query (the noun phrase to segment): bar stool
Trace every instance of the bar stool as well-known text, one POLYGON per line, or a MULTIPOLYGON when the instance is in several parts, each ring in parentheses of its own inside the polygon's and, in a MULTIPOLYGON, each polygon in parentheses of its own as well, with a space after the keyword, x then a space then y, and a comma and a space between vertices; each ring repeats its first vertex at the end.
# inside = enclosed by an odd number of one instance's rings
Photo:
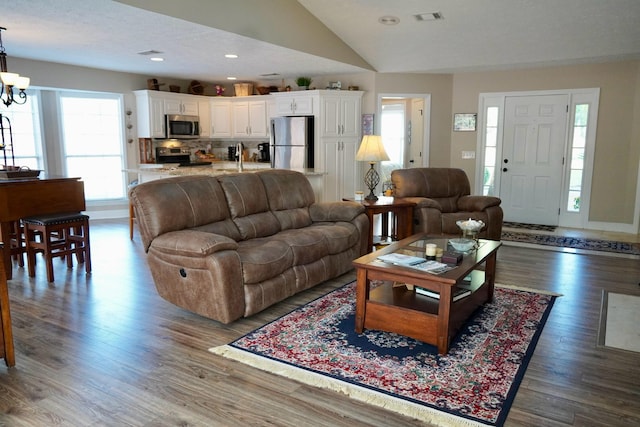
POLYGON ((84 263, 87 275, 91 272, 91 263, 89 233, 89 216, 79 213, 65 213, 23 218, 27 250, 28 272, 30 277, 35 277, 35 253, 42 253, 47 267, 47 278, 49 282, 54 282, 54 277, 52 259, 56 257, 66 258, 68 269, 73 267, 72 255, 75 254, 78 263, 84 263))
MULTIPOLYGON (((133 240, 134 235, 135 213, 133 205, 131 201, 129 201, 129 232, 130 240, 133 240)), ((127 193, 129 194, 130 190, 138 184, 138 180, 134 180, 136 181, 132 181, 128 186, 128 190, 127 193)))
MULTIPOLYGON (((19 220, 11 222, 10 236, 9 234, 7 241, 13 259, 18 261, 18 265, 21 267, 24 267, 24 256, 23 256, 26 252, 26 244, 24 236, 24 228, 23 223, 19 220)), ((5 266, 5 268, 11 268, 11 266, 5 266)))

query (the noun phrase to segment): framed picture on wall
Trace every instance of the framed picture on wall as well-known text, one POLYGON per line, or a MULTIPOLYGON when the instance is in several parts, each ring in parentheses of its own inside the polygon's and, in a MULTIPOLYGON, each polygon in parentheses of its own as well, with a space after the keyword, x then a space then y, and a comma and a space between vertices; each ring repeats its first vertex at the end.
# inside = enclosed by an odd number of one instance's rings
POLYGON ((454 113, 454 120, 453 131, 476 131, 476 126, 477 114, 473 113, 454 113))
POLYGON ((374 131, 374 114, 362 114, 362 135, 373 135, 374 131))

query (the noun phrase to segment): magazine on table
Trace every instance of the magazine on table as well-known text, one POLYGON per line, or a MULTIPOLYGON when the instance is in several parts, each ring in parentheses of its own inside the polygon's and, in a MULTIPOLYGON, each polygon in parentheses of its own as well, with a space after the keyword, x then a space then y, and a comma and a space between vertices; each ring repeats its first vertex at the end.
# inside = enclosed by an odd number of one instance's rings
POLYGON ((455 268, 456 266, 439 262, 434 260, 426 260, 425 258, 398 253, 392 253, 379 256, 378 259, 382 261, 398 265, 412 268, 433 274, 440 274, 455 268))

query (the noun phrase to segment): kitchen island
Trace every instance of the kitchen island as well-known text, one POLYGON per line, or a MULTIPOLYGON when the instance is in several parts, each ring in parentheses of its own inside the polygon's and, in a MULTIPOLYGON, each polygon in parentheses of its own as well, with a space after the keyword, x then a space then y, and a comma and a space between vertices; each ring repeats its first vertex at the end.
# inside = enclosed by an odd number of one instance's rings
MULTIPOLYGON (((175 164, 141 164, 135 169, 126 169, 125 172, 137 174, 138 183, 148 182, 154 180, 179 176, 196 175, 218 175, 238 172, 238 166, 236 162, 228 161, 215 161, 209 166, 179 166, 175 164)), ((316 201, 323 201, 323 177, 325 173, 312 169, 297 169, 297 171, 303 173, 310 182, 315 194, 316 201)), ((244 162, 243 167, 243 173, 251 173, 262 169, 266 169, 270 168, 270 163, 250 162, 244 162)))

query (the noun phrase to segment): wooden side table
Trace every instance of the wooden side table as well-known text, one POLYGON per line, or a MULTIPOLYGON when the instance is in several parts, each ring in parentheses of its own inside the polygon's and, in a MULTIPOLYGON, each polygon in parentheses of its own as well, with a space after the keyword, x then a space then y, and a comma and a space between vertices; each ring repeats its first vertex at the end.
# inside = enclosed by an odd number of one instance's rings
MULTIPOLYGON (((374 241, 373 221, 374 215, 381 214, 382 237, 390 237, 394 240, 401 240, 413 234, 413 210, 415 203, 402 198, 386 197, 381 197, 376 201, 369 201, 365 200, 359 201, 365 208, 365 212, 369 219, 369 234, 368 246, 370 250, 373 249, 374 241), (389 228, 389 214, 391 214, 391 228, 389 228)), ((344 198, 343 201, 356 201, 352 198, 344 198)))
POLYGON ((15 361, 13 340, 9 301, 8 288, 5 272, 5 266, 3 257, 0 257, 0 357, 4 358, 7 366, 11 367, 15 365, 15 361))

